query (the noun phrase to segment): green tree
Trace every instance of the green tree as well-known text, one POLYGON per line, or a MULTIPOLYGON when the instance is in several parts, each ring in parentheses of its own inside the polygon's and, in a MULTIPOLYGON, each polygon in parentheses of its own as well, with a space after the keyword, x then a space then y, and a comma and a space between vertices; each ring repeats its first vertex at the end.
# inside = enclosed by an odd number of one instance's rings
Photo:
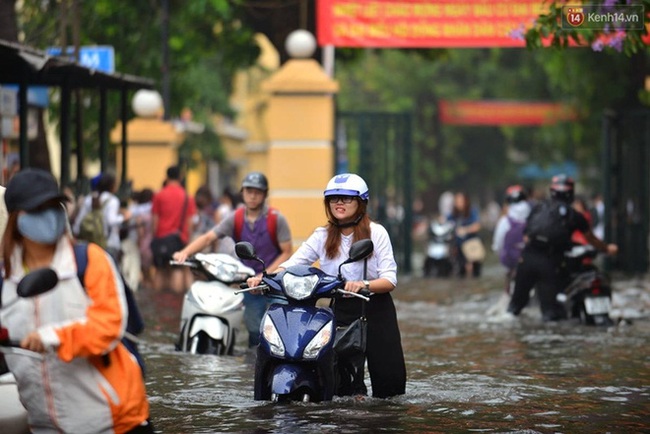
POLYGON ((550 39, 550 47, 565 48, 572 44, 589 45, 596 51, 623 51, 627 56, 646 50, 648 42, 648 25, 650 21, 650 0, 635 1, 631 5, 629 1, 605 0, 593 0, 576 2, 555 1, 545 2, 548 6, 548 12, 539 16, 535 21, 532 27, 525 30, 525 38, 527 46, 533 48, 543 48, 545 39, 550 39), (590 12, 602 13, 629 14, 633 4, 641 14, 641 22, 636 25, 626 25, 619 21, 615 21, 603 26, 594 27, 594 25, 573 27, 566 23, 566 8, 580 5, 588 7, 590 12))
MULTIPOLYGON (((115 62, 117 71, 155 79, 159 91, 163 86, 164 71, 168 71, 171 90, 169 97, 170 117, 176 117, 184 107, 190 107, 197 118, 207 124, 206 137, 189 139, 184 146, 183 154, 193 155, 193 150, 198 150, 206 157, 220 155, 218 137, 212 131, 211 118, 214 113, 233 115, 228 100, 232 90, 232 79, 237 70, 252 65, 260 52, 253 39, 254 30, 242 24, 244 10, 235 3, 222 0, 169 1, 168 40, 164 43, 161 25, 164 15, 163 2, 155 1, 97 0, 93 2, 24 0, 21 5, 18 18, 20 29, 25 35, 25 43, 40 49, 64 45, 109 45, 115 49, 115 62), (164 47, 168 46, 169 60, 165 65, 164 47)), ((84 91, 82 99, 84 103, 84 147, 88 156, 97 156, 96 142, 99 95, 91 91, 84 91)), ((118 93, 109 93, 109 119, 118 120, 120 103, 118 93)), ((57 106, 52 108, 56 120, 57 106)))

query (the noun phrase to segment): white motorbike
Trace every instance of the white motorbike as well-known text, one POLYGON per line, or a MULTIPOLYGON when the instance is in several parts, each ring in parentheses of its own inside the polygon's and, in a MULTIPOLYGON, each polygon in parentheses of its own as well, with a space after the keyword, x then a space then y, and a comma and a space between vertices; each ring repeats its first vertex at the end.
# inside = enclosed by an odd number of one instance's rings
POLYGON ((452 261, 451 248, 454 237, 455 223, 447 221, 443 222, 435 220, 430 223, 429 232, 429 240, 427 246, 427 251, 425 259, 423 272, 425 277, 431 276, 444 277, 449 277, 452 271, 453 265, 452 261))
POLYGON ((235 293, 236 289, 230 286, 244 282, 247 278, 255 275, 254 270, 230 255, 219 253, 199 253, 183 262, 171 261, 171 265, 186 266, 191 268, 194 274, 204 280, 198 280, 194 282, 186 293, 182 307, 179 338, 176 346, 176 350, 197 354, 232 355, 236 341, 236 336, 243 319, 243 295, 235 293))

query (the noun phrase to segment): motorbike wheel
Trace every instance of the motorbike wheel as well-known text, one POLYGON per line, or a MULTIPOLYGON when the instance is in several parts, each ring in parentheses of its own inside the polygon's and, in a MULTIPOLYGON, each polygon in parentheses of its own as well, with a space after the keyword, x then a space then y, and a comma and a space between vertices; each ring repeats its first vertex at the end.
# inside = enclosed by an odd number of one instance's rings
POLYGON ((587 325, 602 326, 610 326, 614 325, 614 321, 610 318, 608 314, 603 314, 591 315, 586 312, 584 305, 582 305, 580 309, 580 320, 583 324, 587 325))
POLYGON ((216 341, 204 332, 200 332, 192 338, 190 346, 190 352, 196 354, 202 354, 223 355, 225 352, 225 347, 221 341, 216 341))
POLYGON ((592 317, 593 321, 593 324, 597 326, 610 326, 614 325, 614 321, 610 318, 608 314, 600 314, 592 317))
POLYGON ((423 275, 424 277, 428 277, 431 276, 432 272, 432 266, 431 259, 427 257, 425 260, 423 270, 423 275))
POLYGON ((592 325, 594 324, 593 317, 587 313, 584 304, 581 304, 579 310, 579 315, 581 323, 585 324, 586 325, 592 325))
POLYGON ((232 337, 227 349, 226 348, 225 354, 229 355, 233 355, 234 353, 234 349, 236 341, 237 335, 237 334, 236 330, 233 330, 232 337))
POLYGON ((450 277, 452 270, 452 264, 447 261, 443 261, 439 264, 438 269, 438 276, 441 277, 446 278, 450 277))

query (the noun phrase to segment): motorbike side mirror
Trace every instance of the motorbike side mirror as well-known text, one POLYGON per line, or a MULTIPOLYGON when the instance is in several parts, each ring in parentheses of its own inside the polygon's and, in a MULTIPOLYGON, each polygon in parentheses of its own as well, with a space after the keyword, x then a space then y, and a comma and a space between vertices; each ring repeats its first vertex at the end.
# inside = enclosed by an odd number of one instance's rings
POLYGON ((339 265, 339 276, 341 273, 341 267, 346 264, 359 261, 366 258, 371 255, 374 249, 374 243, 369 239, 364 239, 356 242, 352 244, 349 251, 349 255, 348 259, 343 262, 339 265))
POLYGON ((355 242, 351 247, 349 253, 349 259, 345 262, 356 262, 365 258, 371 255, 374 249, 374 243, 369 239, 365 239, 355 242))
POLYGON ((263 260, 256 255, 255 249, 253 245, 249 242, 245 241, 240 241, 235 244, 235 252, 238 257, 242 259, 251 260, 255 260, 265 265, 263 260))
POLYGON ((39 268, 25 275, 17 285, 17 294, 22 298, 33 297, 49 291, 55 287, 59 281, 57 273, 52 268, 39 268))
POLYGON ((249 242, 246 241, 236 242, 235 251, 238 257, 242 259, 252 260, 257 258, 254 246, 249 242))

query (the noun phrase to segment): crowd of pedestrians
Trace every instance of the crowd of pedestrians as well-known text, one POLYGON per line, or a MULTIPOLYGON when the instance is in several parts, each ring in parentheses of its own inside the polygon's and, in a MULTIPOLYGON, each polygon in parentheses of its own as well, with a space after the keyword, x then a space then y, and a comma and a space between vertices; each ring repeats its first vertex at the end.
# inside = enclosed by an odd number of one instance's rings
MULTIPOLYGON (((69 204, 68 209, 73 235, 78 239, 99 244, 112 256, 130 287, 136 290, 141 287, 162 291, 184 292, 192 281, 187 269, 169 266, 172 255, 211 229, 228 215, 239 203, 238 196, 226 189, 218 199, 207 185, 201 186, 193 196, 188 194, 182 182, 182 174, 179 166, 172 166, 167 169, 164 183, 158 191, 147 188, 132 192, 130 197, 120 199, 116 194, 116 179, 112 173, 103 173, 91 179, 91 193, 76 198, 68 191, 69 204), (100 216, 102 236, 93 235, 88 222, 93 211, 100 216), (167 251, 160 250, 160 240, 164 240, 163 245, 172 248, 167 251)), ((229 239, 205 246, 201 251, 216 251, 232 254, 234 242, 229 239)))

